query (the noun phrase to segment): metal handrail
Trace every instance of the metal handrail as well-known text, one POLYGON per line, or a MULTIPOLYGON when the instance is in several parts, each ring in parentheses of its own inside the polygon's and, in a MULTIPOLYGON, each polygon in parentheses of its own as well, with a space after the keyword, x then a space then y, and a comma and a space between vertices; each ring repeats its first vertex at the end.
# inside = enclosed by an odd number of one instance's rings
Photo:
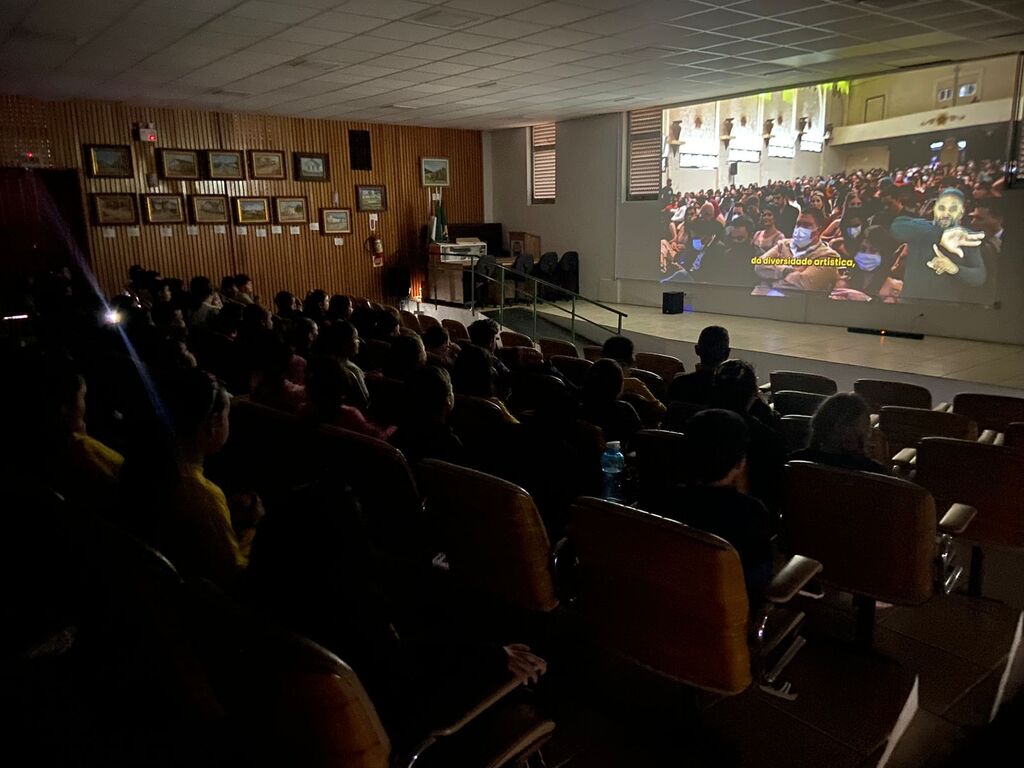
POLYGON ((503 324, 503 313, 505 301, 505 275, 510 272, 513 278, 533 282, 533 322, 534 328, 533 337, 537 336, 537 312, 538 302, 542 301, 557 309, 570 315, 570 330, 573 344, 576 338, 575 323, 577 318, 605 331, 607 327, 576 313, 576 303, 579 299, 616 315, 616 333, 621 335, 623 318, 628 317, 628 314, 563 287, 532 275, 495 262, 488 265, 500 270, 501 279, 481 273, 478 268, 480 257, 474 255, 469 258, 472 262, 471 273, 472 277, 470 289, 471 297, 471 311, 476 312, 476 301, 475 290, 477 276, 488 282, 500 283, 501 289, 499 308, 499 323, 503 324), (567 309, 547 300, 538 298, 538 287, 542 285, 566 295, 571 298, 572 304, 571 309, 567 309))

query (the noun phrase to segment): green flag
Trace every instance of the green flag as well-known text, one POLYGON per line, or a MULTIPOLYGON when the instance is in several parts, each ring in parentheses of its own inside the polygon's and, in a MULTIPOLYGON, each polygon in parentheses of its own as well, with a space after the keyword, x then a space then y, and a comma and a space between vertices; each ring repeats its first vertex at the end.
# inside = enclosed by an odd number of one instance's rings
POLYGON ((435 205, 435 210, 432 222, 431 235, 431 239, 435 242, 447 242, 448 238, 447 226, 443 204, 443 201, 439 199, 435 205))

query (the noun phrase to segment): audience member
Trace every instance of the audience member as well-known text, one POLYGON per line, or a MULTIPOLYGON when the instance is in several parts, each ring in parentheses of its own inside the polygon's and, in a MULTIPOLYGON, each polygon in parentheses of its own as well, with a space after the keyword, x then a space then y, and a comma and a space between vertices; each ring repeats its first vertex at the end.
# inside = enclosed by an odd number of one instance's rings
POLYGON ((644 415, 644 422, 651 421, 659 421, 666 411, 666 407, 650 390, 641 380, 632 376, 632 370, 635 366, 635 348, 632 340, 624 336, 613 336, 606 340, 602 348, 602 357, 618 362, 623 371, 623 397, 633 402, 644 415))
POLYGON ((581 417, 586 421, 602 429, 606 441, 618 441, 626 447, 633 435, 644 427, 634 407, 620 399, 623 393, 624 379, 622 368, 614 360, 602 359, 594 363, 586 374, 581 392, 581 417))
POLYGON ((497 396, 495 384, 497 374, 494 368, 494 357, 483 348, 474 345, 470 345, 460 352, 453 365, 451 375, 454 391, 461 395, 483 398, 495 403, 508 423, 517 425, 518 421, 508 410, 503 401, 497 396))
POLYGON ((412 333, 408 334, 400 334, 392 339, 388 356, 386 360, 383 373, 387 377, 401 381, 405 381, 414 371, 426 365, 427 357, 423 342, 418 334, 412 333))
POLYGON ((729 333, 723 326, 706 326, 700 333, 695 349, 699 361, 694 372, 677 375, 669 385, 667 400, 704 405, 710 405, 712 401, 712 390, 715 373, 719 365, 729 358, 731 351, 729 333))
POLYGON ((448 331, 439 325, 433 325, 425 331, 422 338, 427 354, 429 364, 450 368, 455 361, 459 353, 459 347, 451 342, 448 331))
POLYGON ((329 424, 383 440, 387 439, 396 431, 394 426, 383 428, 369 421, 358 407, 351 404, 361 399, 361 393, 356 378, 350 369, 338 358, 327 355, 311 359, 307 371, 307 394, 308 402, 302 412, 302 417, 315 423, 329 424))
POLYGON ((882 465, 868 456, 868 449, 871 430, 869 406, 860 395, 849 393, 839 393, 829 397, 819 406, 812 419, 808 447, 791 454, 791 459, 808 461, 848 469, 880 473, 887 473, 882 465))
POLYGON ((466 457, 462 443, 447 424, 454 405, 454 395, 449 374, 443 368, 428 366, 416 370, 406 382, 408 394, 406 408, 398 428, 391 441, 403 452, 410 463, 414 464, 425 458, 433 458, 464 465, 466 457))

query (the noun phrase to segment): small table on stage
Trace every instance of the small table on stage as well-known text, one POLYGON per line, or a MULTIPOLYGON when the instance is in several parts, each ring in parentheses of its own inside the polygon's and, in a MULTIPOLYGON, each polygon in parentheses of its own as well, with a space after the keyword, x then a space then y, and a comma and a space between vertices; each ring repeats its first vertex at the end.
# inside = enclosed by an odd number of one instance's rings
MULTIPOLYGON (((429 255, 428 270, 428 282, 425 300, 461 305, 469 305, 472 295, 471 287, 473 276, 473 267, 478 258, 453 259, 442 261, 439 254, 433 253, 429 255)), ((514 261, 513 257, 498 257, 494 260, 501 266, 511 267, 514 261)), ((498 288, 497 283, 487 283, 492 290, 498 288)), ((478 295, 476 299, 479 303, 482 297, 478 295)), ((514 294, 509 292, 506 296, 510 297, 514 294)), ((506 290, 515 291, 511 286, 506 290)))

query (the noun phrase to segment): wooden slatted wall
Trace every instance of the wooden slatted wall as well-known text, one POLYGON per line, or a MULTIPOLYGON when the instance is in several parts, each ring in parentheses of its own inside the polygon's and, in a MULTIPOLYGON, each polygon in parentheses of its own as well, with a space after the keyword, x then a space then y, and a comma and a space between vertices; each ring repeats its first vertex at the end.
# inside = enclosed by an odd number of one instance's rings
POLYGON ((185 224, 171 226, 172 238, 162 237, 159 226, 141 223, 141 237, 129 237, 124 227, 117 227, 115 239, 103 238, 100 227, 88 226, 92 267, 103 290, 112 293, 125 284, 128 266, 138 263, 167 275, 185 278, 204 273, 217 282, 224 274, 249 273, 266 304, 276 290, 287 289, 301 296, 313 288, 383 299, 383 269, 374 267, 365 244, 370 235, 369 214, 356 212, 355 185, 380 183, 387 187, 387 211, 380 214, 378 233, 385 248, 385 265, 408 264, 413 268, 413 294, 418 293, 424 263, 419 244, 420 229, 429 219, 428 191, 420 185, 419 157, 448 157, 451 161, 451 186, 442 190, 447 221, 471 223, 483 221, 482 149, 480 132, 146 107, 107 102, 44 102, 13 96, 0 96, 0 165, 24 165, 27 151, 44 167, 80 169, 85 207, 88 193, 101 192, 306 196, 311 220, 318 220, 321 207, 346 207, 352 210, 353 232, 344 236, 344 246, 335 246, 333 238, 303 227, 300 235, 272 234, 268 225, 266 238, 258 238, 252 225, 243 237, 229 224, 226 234, 215 234, 213 225, 201 225, 197 236, 188 236, 185 224), (201 181, 160 181, 156 187, 147 187, 146 174, 156 171, 156 147, 131 140, 132 124, 153 122, 159 133, 159 148, 280 150, 286 153, 289 180, 201 181), (83 144, 131 144, 135 177, 131 179, 91 179, 83 172, 83 144), (291 152, 329 153, 331 180, 326 183, 293 181, 291 152), (347 132, 350 128, 370 130, 373 171, 351 171, 348 160, 347 132), (331 203, 336 191, 340 202, 331 203))

